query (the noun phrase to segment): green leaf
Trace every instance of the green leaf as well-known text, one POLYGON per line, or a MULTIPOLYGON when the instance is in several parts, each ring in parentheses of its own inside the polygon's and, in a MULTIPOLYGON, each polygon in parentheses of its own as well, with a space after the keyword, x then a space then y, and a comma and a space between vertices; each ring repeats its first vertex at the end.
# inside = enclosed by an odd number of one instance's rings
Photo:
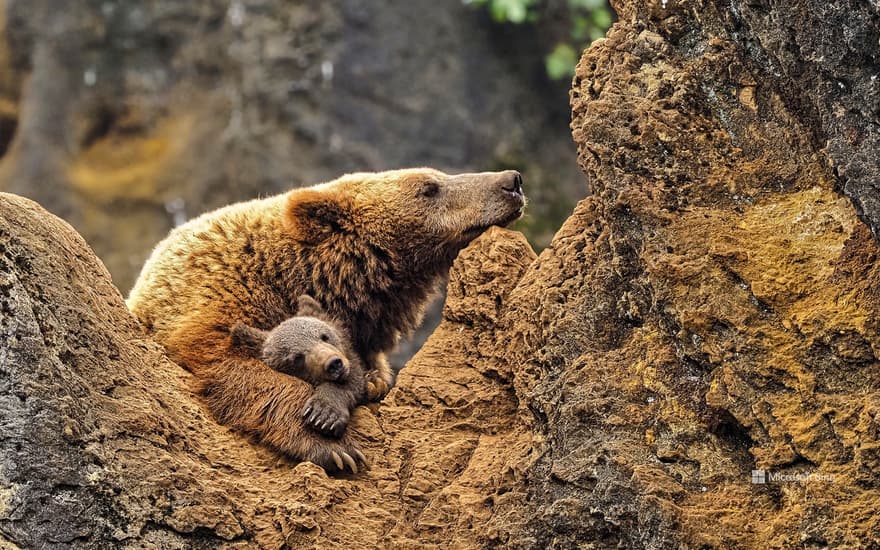
POLYGON ((499 23, 503 23, 507 22, 507 14, 505 6, 499 1, 492 1, 489 6, 490 12, 493 20, 499 23))
POLYGON ((534 0, 493 0, 494 3, 503 5, 506 13, 506 18, 510 23, 519 24, 525 22, 529 12, 529 8, 534 2, 534 0))
POLYGON ((534 15, 530 8, 535 4, 536 0, 491 0, 489 7, 490 13, 495 21, 519 24, 529 21, 529 17, 534 15))
POLYGON ((611 26, 612 22, 612 16, 609 10, 605 9, 601 9, 593 12, 592 17, 593 22, 599 27, 604 30, 607 30, 611 26))
POLYGON ((524 5, 520 3, 511 3, 507 10, 507 19, 512 23, 519 24, 525 21, 527 15, 527 11, 524 5))
POLYGON ((587 17, 581 16, 573 16, 570 36, 574 42, 581 42, 585 41, 589 35, 589 31, 593 24, 587 17))
POLYGON ((548 75, 551 79, 558 80, 574 75, 575 66, 577 62, 577 54, 572 46, 566 43, 560 43, 554 49, 545 59, 545 67, 548 75))

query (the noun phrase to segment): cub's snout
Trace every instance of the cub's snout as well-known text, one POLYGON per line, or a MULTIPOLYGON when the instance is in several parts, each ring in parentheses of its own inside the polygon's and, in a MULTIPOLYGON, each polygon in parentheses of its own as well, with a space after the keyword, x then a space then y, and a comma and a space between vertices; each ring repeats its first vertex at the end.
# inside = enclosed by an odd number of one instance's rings
POLYGON ((349 367, 347 363, 343 358, 336 356, 329 359, 325 364, 324 370, 325 370, 328 380, 333 381, 339 381, 347 379, 349 374, 349 367))

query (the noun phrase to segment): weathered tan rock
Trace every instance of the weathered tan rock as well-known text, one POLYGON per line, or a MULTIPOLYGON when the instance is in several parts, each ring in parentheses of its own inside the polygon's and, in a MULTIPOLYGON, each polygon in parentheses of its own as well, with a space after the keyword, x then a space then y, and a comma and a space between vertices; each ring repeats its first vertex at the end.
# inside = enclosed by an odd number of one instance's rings
MULTIPOLYGON (((516 320, 507 338, 523 344, 497 351, 514 369, 520 407, 534 411, 536 419, 530 429, 547 437, 537 461, 524 472, 527 497, 496 510, 495 523, 518 524, 502 514, 519 514, 520 521, 509 541, 528 546, 572 546, 585 540, 602 547, 871 547, 880 544, 878 436, 880 432, 880 377, 878 367, 878 247, 848 199, 838 194, 839 182, 813 136, 834 130, 812 112, 792 107, 817 99, 809 87, 791 98, 798 85, 761 71, 760 57, 788 44, 784 35, 761 49, 745 50, 736 42, 748 40, 724 27, 734 17, 710 4, 649 1, 618 4, 621 22, 583 54, 572 89, 573 131, 581 163, 595 194, 581 203, 550 246, 512 292, 504 318, 516 320), (767 484, 752 484, 752 469, 769 472, 767 484), (813 476, 808 481, 772 480, 776 475, 813 476)), ((813 3, 799 2, 787 9, 797 27, 812 18, 799 18, 813 3)), ((869 70, 853 77, 871 80, 869 70)))

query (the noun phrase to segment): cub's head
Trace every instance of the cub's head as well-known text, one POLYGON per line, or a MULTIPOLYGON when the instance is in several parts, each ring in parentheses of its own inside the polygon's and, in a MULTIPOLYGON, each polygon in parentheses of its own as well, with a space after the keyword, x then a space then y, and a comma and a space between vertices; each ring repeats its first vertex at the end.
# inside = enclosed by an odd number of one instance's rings
POLYGON ((347 380, 350 373, 350 363, 344 352, 346 345, 339 330, 324 319, 325 313, 319 304, 312 298, 305 295, 299 298, 297 314, 281 323, 270 331, 264 331, 238 322, 231 330, 233 344, 251 350, 262 357, 263 361, 274 370, 300 378, 314 385, 329 381, 340 382, 347 380))
POLYGON ((356 239, 387 254, 411 260, 453 256, 462 247, 493 225, 506 226, 521 216, 526 202, 522 189, 522 176, 516 171, 474 173, 451 175, 432 169, 420 168, 374 173, 357 173, 344 176, 330 183, 291 192, 287 204, 287 222, 293 237, 305 243, 316 244, 333 240, 356 239))

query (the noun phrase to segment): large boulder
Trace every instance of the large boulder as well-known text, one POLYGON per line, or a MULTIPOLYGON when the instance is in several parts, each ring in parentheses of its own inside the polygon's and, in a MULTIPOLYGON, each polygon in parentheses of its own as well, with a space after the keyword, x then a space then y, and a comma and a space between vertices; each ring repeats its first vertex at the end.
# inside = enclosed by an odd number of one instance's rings
POLYGON ((552 243, 511 293, 504 318, 515 324, 498 362, 514 366, 518 400, 529 430, 544 440, 531 450, 538 458, 524 472, 523 497, 495 510, 494 520, 514 530, 510 540, 528 546, 575 546, 577 540, 610 547, 871 547, 880 544, 880 362, 880 276, 877 243, 846 194, 857 204, 869 223, 877 169, 876 63, 865 62, 877 53, 878 7, 851 8, 810 1, 789 2, 783 7, 757 2, 723 4, 651 0, 616 3, 621 21, 580 59, 571 94, 573 135, 595 195, 581 202, 552 243), (866 106, 859 90, 873 90, 873 107, 866 106))

